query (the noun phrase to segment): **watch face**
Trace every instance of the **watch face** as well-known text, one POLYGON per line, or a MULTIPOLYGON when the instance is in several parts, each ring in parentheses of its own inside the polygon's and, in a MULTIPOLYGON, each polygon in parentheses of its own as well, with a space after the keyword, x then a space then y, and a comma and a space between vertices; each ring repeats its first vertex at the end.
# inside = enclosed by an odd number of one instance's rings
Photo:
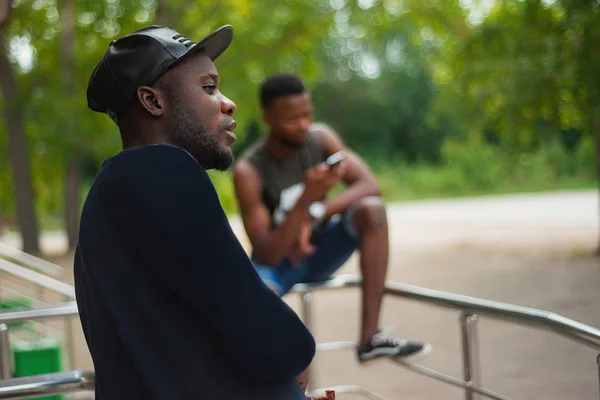
POLYGON ((310 213, 312 217, 318 220, 324 217, 325 211, 325 205, 319 202, 316 202, 311 205, 309 209, 309 213, 310 213))

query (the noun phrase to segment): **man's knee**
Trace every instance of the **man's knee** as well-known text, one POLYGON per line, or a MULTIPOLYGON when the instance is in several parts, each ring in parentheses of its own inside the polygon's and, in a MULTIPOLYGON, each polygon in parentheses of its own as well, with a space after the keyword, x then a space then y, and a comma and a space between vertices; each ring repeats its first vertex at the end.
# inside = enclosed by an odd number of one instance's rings
POLYGON ((385 206, 383 199, 378 196, 369 196, 359 200, 353 205, 354 209, 353 222, 356 227, 360 230, 377 228, 380 229, 387 228, 387 218, 385 206))

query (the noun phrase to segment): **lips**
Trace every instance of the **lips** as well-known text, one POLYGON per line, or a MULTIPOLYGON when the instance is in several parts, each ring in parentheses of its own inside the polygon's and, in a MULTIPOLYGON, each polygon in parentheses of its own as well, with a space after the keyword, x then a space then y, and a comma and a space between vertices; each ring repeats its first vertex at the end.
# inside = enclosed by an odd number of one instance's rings
POLYGON ((234 120, 226 129, 224 132, 227 136, 231 144, 237 140, 237 136, 233 133, 233 131, 237 126, 237 124, 234 120))
POLYGON ((225 133, 231 144, 237 140, 237 136, 231 131, 230 130, 226 130, 225 133))

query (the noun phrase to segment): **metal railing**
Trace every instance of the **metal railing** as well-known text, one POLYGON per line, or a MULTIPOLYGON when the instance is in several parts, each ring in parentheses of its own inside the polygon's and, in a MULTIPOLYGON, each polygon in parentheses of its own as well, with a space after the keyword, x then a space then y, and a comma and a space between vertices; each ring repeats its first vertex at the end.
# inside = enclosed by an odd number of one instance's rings
MULTIPOLYGON (((17 322, 28 321, 37 321, 58 318, 67 318, 79 315, 76 301, 62 304, 31 309, 8 311, 0 313, 0 379, 4 380, 12 377, 13 371, 12 358, 9 334, 9 324, 17 322)), ((68 340, 68 358, 73 359, 74 355, 74 351, 72 344, 72 336, 70 334, 68 340)), ((71 360, 71 368, 73 363, 71 360)), ((70 333, 70 327, 68 331, 70 333)))
MULTIPOLYGON (((16 264, 0 257, 0 272, 10 275, 10 279, 3 279, 0 287, 4 293, 9 290, 7 285, 10 281, 14 285, 14 280, 19 279, 32 285, 35 289, 35 293, 28 297, 23 290, 13 290, 13 293, 18 293, 17 298, 29 298, 35 301, 34 305, 43 304, 47 303, 44 298, 44 292, 49 291, 54 293, 55 300, 68 302, 75 299, 75 291, 73 286, 34 270, 35 269, 54 274, 62 272, 62 268, 53 264, 23 253, 4 245, 0 245, 0 249, 4 250, 1 255, 12 254, 13 258, 19 258, 23 261, 29 261, 33 269, 16 264), (55 267, 53 271, 52 266, 55 267)), ((58 333, 63 338, 67 356, 65 360, 69 368, 74 368, 74 348, 72 324, 70 318, 64 318, 63 325, 58 327, 55 323, 53 327, 46 325, 36 323, 35 330, 49 331, 55 334, 58 333)), ((43 310, 47 307, 35 308, 39 310, 43 310)), ((28 318, 25 320, 36 320, 36 318, 28 318)), ((2 371, 0 371, 0 378, 2 375, 2 371)))
MULTIPOLYGON (((417 364, 407 363, 390 359, 397 364, 416 372, 464 389, 466 400, 473 400, 479 395, 498 400, 510 400, 509 398, 481 387, 479 383, 479 361, 477 355, 477 323, 479 315, 550 331, 585 345, 600 352, 600 330, 585 324, 551 312, 465 296, 403 284, 386 283, 386 294, 396 297, 405 298, 437 306, 461 311, 460 319, 463 371, 463 379, 449 376, 417 364)), ((0 381, 0 399, 21 399, 34 394, 25 390, 52 390, 52 392, 35 392, 35 394, 66 393, 93 389, 94 376, 92 371, 73 371, 68 373, 44 375, 0 381)), ((34 319, 72 316, 77 314, 76 304, 72 302, 52 307, 23 311, 0 313, 0 368, 11 364, 9 348, 3 345, 6 323, 34 319)), ((291 290, 301 296, 303 318, 308 327, 312 330, 311 305, 313 293, 317 291, 361 287, 361 279, 354 276, 340 276, 321 283, 297 285, 291 290)), ((337 386, 328 388, 340 393, 352 393, 371 400, 387 400, 383 396, 359 386, 337 386)), ((316 346, 318 351, 355 349, 355 342, 340 342, 320 343, 316 346)), ((319 395, 325 391, 309 389, 309 395, 319 395)), ((600 355, 596 360, 600 376, 600 355)))
MULTIPOLYGON (((480 384, 480 366, 478 356, 477 325, 478 317, 482 316, 537 328, 555 333, 573 340, 600 352, 600 330, 575 320, 547 311, 434 290, 399 283, 386 283, 385 294, 396 297, 405 298, 437 306, 461 311, 459 322, 460 328, 463 371, 463 380, 447 375, 420 365, 391 359, 395 363, 413 371, 464 389, 466 400, 475 400, 477 394, 496 400, 511 400, 510 398, 483 388, 480 384)), ((326 282, 302 284, 297 285, 291 290, 301 295, 302 313, 305 324, 312 330, 311 302, 314 291, 361 287, 362 280, 355 276, 339 276, 326 282)), ((352 341, 319 343, 316 348, 322 351, 333 350, 356 349, 356 344, 352 341)), ((372 400, 386 400, 379 395, 361 387, 350 386, 341 388, 343 393, 354 393, 372 400)), ((600 354, 596 359, 600 379, 600 354)), ((313 394, 319 394, 323 391, 317 391, 313 394)))
POLYGON ((0 257, 17 261, 31 269, 33 269, 55 277, 60 277, 63 272, 63 268, 57 265, 22 251, 13 247, 8 246, 0 242, 0 257))
POLYGON ((70 299, 74 299, 75 297, 74 287, 73 286, 56 279, 50 277, 22 266, 0 258, 0 271, 10 274, 14 276, 28 281, 38 286, 58 293, 70 299))
POLYGON ((90 391, 94 390, 95 378, 94 372, 88 370, 80 371, 74 371, 57 373, 27 377, 16 378, 0 381, 0 399, 28 399, 34 397, 45 396, 57 394, 64 394, 85 391, 90 391))

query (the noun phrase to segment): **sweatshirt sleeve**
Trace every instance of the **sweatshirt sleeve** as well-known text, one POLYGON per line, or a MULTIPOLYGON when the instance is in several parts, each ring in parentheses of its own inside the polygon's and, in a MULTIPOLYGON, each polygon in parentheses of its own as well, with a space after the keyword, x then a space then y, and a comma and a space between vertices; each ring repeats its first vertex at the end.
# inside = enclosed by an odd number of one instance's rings
POLYGON ((230 226, 215 189, 205 170, 185 151, 171 146, 158 146, 154 149, 147 149, 136 156, 136 162, 126 166, 120 185, 130 205, 128 209, 139 228, 135 240, 143 246, 153 272, 200 313, 207 315, 220 333, 232 359, 250 374, 260 379, 278 381, 295 377, 307 368, 315 354, 315 340, 294 311, 263 283, 230 226))

